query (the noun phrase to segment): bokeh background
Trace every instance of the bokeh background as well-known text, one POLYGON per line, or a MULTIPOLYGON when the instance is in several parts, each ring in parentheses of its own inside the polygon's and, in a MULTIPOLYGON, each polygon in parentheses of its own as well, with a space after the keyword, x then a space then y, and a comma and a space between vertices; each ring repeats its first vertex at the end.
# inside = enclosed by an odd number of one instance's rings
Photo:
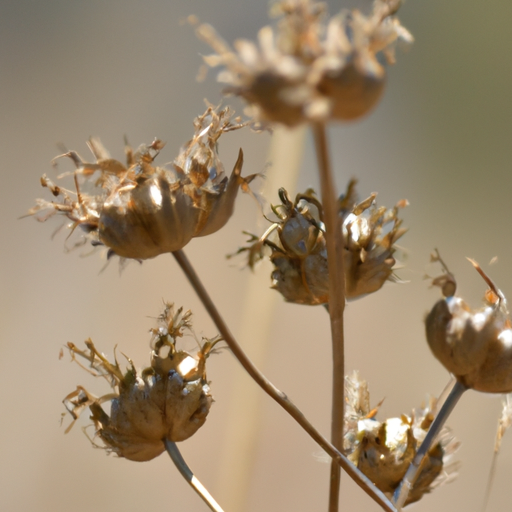
MULTIPOLYGON (((217 103, 221 92, 212 71, 204 83, 195 82, 201 54, 210 51, 181 20, 192 13, 213 24, 229 42, 239 37, 255 38, 258 28, 267 23, 267 2, 243 0, 112 1, 2 0, 0 4, 0 150, 1 154, 0 353, 0 509, 11 512, 159 509, 177 511, 206 510, 164 455, 146 464, 129 462, 93 449, 80 428, 88 423, 86 414, 67 436, 61 423, 62 398, 80 383, 96 394, 106 393, 105 383, 92 378, 58 352, 67 341, 80 343, 89 336, 108 355, 116 344, 140 366, 147 364, 149 332, 165 298, 194 311, 197 336, 217 334, 171 256, 129 265, 121 274, 115 261, 101 273, 104 263, 99 253, 84 258, 80 250, 66 254, 63 234, 50 238, 58 223, 39 224, 33 219, 18 220, 38 198, 49 194, 38 185, 41 174, 56 175, 50 164, 60 142, 86 156, 86 138, 97 134, 116 157, 122 158, 124 134, 135 145, 158 137, 168 142, 158 161, 171 161, 192 133, 192 118, 203 111, 203 97, 217 103)), ((430 394, 439 395, 449 376, 432 357, 424 339, 423 317, 440 295, 422 278, 439 270, 428 265, 429 253, 437 246, 457 277, 461 294, 476 307, 485 287, 464 257, 476 258, 505 292, 512 293, 511 175, 512 149, 512 63, 510 58, 512 3, 501 0, 479 2, 432 0, 428 2, 410 0, 403 6, 399 18, 417 39, 408 52, 398 51, 398 64, 389 70, 387 93, 373 114, 357 124, 333 126, 330 135, 339 191, 350 177, 358 177, 361 197, 377 190, 379 204, 391 206, 404 197, 411 202, 403 214, 410 231, 402 240, 404 268, 397 273, 408 285, 387 284, 379 293, 347 306, 347 370, 358 369, 369 382, 374 405, 384 398, 380 418, 408 413, 430 394)), ((209 361, 209 375, 216 401, 205 426, 181 447, 188 463, 226 510, 325 510, 327 503, 329 465, 319 459, 319 450, 303 431, 240 371, 237 363, 227 351, 209 361), (238 433, 258 434, 246 449, 238 449, 238 433)), ((247 196, 238 198, 236 214, 224 230, 209 238, 194 240, 186 250, 236 336, 276 385, 285 391, 321 431, 328 436, 330 403, 330 347, 328 319, 323 309, 287 305, 268 287, 270 269, 263 266, 252 274, 224 256, 243 243, 242 229, 260 231, 263 225, 256 204, 247 196), (274 315, 264 322, 256 303, 267 305, 274 315), (246 293, 263 288, 256 297, 246 293)), ((457 459, 462 461, 459 478, 411 507, 413 511, 480 510, 490 469, 500 398, 468 392, 448 422, 462 443, 457 459)), ((241 131, 223 137, 221 153, 229 170, 240 146, 244 148, 246 174, 265 171, 274 177, 280 169, 268 165, 270 136, 241 131)), ((512 434, 504 440, 488 511, 508 510, 512 464, 512 434)), ((317 184, 310 134, 289 156, 304 155, 296 190, 317 184)), ((346 477, 342 488, 345 510, 372 511, 380 510, 346 477)), ((331 13, 354 3, 330 2, 331 13)), ((267 199, 277 202, 276 190, 267 199)))

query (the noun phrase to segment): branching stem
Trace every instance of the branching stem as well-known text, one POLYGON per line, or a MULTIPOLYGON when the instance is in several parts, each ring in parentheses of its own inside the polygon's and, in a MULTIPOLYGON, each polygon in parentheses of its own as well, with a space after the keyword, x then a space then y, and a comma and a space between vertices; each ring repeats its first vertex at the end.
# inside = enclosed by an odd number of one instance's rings
POLYGON ((224 321, 182 249, 172 253, 178 263, 185 274, 209 315, 215 324, 220 334, 224 339, 234 355, 252 378, 265 392, 287 411, 324 451, 344 469, 347 473, 365 492, 387 512, 396 512, 394 506, 387 497, 338 450, 318 432, 302 413, 289 399, 286 394, 278 389, 262 374, 245 353, 232 334, 224 321))
POLYGON ((175 465, 183 477, 203 500, 213 512, 225 512, 196 477, 186 463, 181 454, 175 442, 172 442, 167 439, 163 439, 167 451, 175 465))
MULTIPOLYGON (((338 213, 336 188, 329 158, 327 139, 325 124, 317 123, 312 126, 318 163, 325 228, 329 278, 329 311, 331 326, 333 365, 332 394, 331 429, 331 442, 339 450, 343 450, 344 398, 344 319, 345 297, 345 281, 343 256, 344 248, 341 219, 338 213)), ((340 473, 340 466, 333 461, 331 465, 331 474, 329 500, 329 512, 337 512, 339 503, 340 473)))

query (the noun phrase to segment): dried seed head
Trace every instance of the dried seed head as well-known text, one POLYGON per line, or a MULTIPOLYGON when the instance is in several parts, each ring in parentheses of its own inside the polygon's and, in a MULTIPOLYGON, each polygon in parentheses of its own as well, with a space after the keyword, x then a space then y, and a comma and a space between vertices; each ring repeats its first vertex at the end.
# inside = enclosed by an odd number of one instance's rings
POLYGON ((345 268, 346 294, 347 298, 357 298, 376 291, 380 289, 386 280, 397 281, 392 271, 396 262, 394 257, 395 249, 395 242, 405 234, 406 229, 401 227, 402 220, 397 217, 400 210, 409 204, 406 200, 399 201, 393 208, 377 207, 375 203, 376 193, 361 202, 355 205, 354 180, 348 184, 346 193, 340 200, 340 214, 343 220, 343 231, 345 247, 345 268))
POLYGON ((95 163, 84 162, 76 152, 70 151, 56 158, 67 156, 76 164, 75 178, 76 192, 67 191, 53 184, 45 175, 42 179, 42 185, 50 189, 53 195, 60 198, 60 202, 37 201, 37 205, 28 214, 35 214, 42 210, 49 210, 48 215, 38 218, 43 221, 57 213, 67 216, 72 230, 80 226, 93 245, 105 245, 111 255, 141 260, 181 249, 194 237, 204 236, 215 232, 226 224, 233 212, 234 203, 239 187, 244 187, 255 177, 241 178, 243 158, 241 149, 230 178, 225 176, 224 169, 217 153, 217 141, 223 133, 243 127, 237 120, 231 121, 232 113, 228 108, 218 111, 209 106, 204 114, 194 120, 195 136, 184 145, 174 163, 155 168, 153 161, 164 144, 157 139, 150 146, 143 145, 135 153, 128 145, 126 149, 127 165, 111 158, 98 139, 92 138, 88 144, 96 159, 95 163), (78 175, 89 177, 99 171, 95 193, 90 195, 80 191, 78 175))
POLYGON ((450 295, 436 303, 426 318, 426 337, 433 354, 444 366, 451 373, 465 386, 482 392, 499 393, 507 393, 512 391, 512 329, 504 295, 474 261, 470 260, 489 286, 484 299, 484 307, 474 310, 461 298, 454 295, 455 283, 451 288, 446 288, 446 281, 438 277, 432 282, 441 286, 445 295, 449 289, 450 295))
POLYGON ((175 442, 182 441, 190 437, 204 424, 212 402, 209 385, 206 379, 205 361, 214 346, 220 339, 205 340, 196 356, 176 348, 176 342, 190 327, 190 310, 184 313, 181 307, 176 312, 172 304, 166 304, 165 311, 159 318, 160 327, 153 329, 152 349, 150 366, 138 372, 129 358, 128 370, 123 374, 116 359, 112 364, 95 347, 90 339, 85 342, 88 350, 81 350, 71 343, 67 343, 72 358, 92 374, 106 378, 112 388, 112 392, 97 398, 80 386, 63 400, 66 407, 76 421, 84 408, 89 407, 96 430, 96 435, 100 437, 106 449, 130 460, 145 461, 160 455, 165 449, 163 439, 175 442), (104 402, 110 402, 110 416, 101 408, 104 402), (75 357, 79 356, 88 362, 90 368, 85 368, 75 357))
POLYGON ((294 126, 304 122, 332 119, 351 120, 366 114, 379 100, 385 83, 385 69, 377 57, 381 52, 388 64, 394 63, 394 46, 397 40, 412 42, 413 38, 394 15, 400 6, 401 0, 375 0, 372 13, 367 16, 357 10, 344 11, 326 22, 325 4, 310 0, 283 0, 273 5, 272 14, 281 17, 276 27, 265 26, 258 34, 258 44, 245 40, 235 41, 235 51, 221 38, 211 26, 204 24, 198 26, 197 35, 214 49, 215 53, 204 58, 207 65, 213 67, 224 66, 218 77, 219 81, 227 84, 226 92, 243 97, 252 108, 252 114, 260 120, 294 126))
MULTIPOLYGON (((322 219, 324 209, 312 190, 299 194, 293 203, 285 190, 279 192, 282 204, 272 208, 279 219, 260 238, 252 237, 250 245, 238 252, 248 251, 250 267, 264 257, 264 248, 269 247, 271 252, 270 259, 275 268, 272 273, 273 287, 281 293, 287 301, 302 304, 313 305, 329 303, 329 279, 327 261, 327 252, 322 219), (277 232, 277 239, 269 238, 273 232, 277 232)), ((386 280, 395 280, 393 272, 395 243, 405 232, 398 217, 398 210, 406 205, 407 201, 401 201, 391 210, 375 206, 375 194, 359 204, 355 203, 354 180, 349 185, 346 194, 339 199, 339 213, 343 220, 346 296, 351 300, 379 290, 386 280)))
MULTIPOLYGON (((381 491, 392 494, 403 478, 416 453, 416 449, 420 446, 433 419, 433 410, 435 406, 435 400, 431 398, 429 406, 414 410, 411 416, 403 415, 399 418, 390 418, 381 423, 375 419, 380 405, 370 411, 370 401, 367 383, 359 377, 356 371, 345 378, 345 400, 346 404, 344 434, 344 449, 350 459, 381 491)), ((448 480, 447 475, 452 474, 455 468, 451 461, 452 456, 458 447, 458 444, 449 433, 448 429, 444 429, 437 443, 431 448, 423 465, 422 470, 409 496, 407 504, 417 501, 426 493, 448 480)))

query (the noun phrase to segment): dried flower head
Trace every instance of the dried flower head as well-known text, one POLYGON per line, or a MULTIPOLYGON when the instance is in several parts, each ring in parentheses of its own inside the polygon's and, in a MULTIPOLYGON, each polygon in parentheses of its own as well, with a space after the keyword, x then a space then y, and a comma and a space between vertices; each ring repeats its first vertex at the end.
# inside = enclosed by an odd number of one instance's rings
MULTIPOLYGON (((370 411, 368 384, 358 376, 357 371, 345 377, 345 399, 346 405, 344 435, 344 449, 351 461, 382 491, 391 494, 398 487, 427 432, 434 418, 433 412, 436 403, 435 399, 430 399, 429 405, 413 411, 411 416, 403 415, 399 418, 390 418, 383 422, 376 421, 376 416, 381 403, 374 409, 370 411)), ((423 464, 421 472, 410 493, 406 504, 413 503, 442 483, 446 482, 455 470, 455 466, 450 460, 459 445, 450 434, 448 429, 444 429, 439 439, 429 451, 423 464)))
POLYGON ((268 26, 261 29, 258 35, 258 44, 245 40, 235 41, 235 51, 222 39, 210 25, 202 24, 197 27, 197 35, 214 49, 215 53, 204 58, 207 65, 213 67, 224 66, 218 77, 219 81, 227 84, 226 92, 243 97, 252 108, 252 115, 261 120, 294 126, 304 122, 332 119, 351 120, 366 114, 379 100, 385 83, 385 69, 377 57, 381 52, 387 63, 394 63, 394 46, 397 40, 412 42, 413 38, 394 16, 402 0, 375 0, 372 12, 367 16, 356 10, 342 12, 326 22, 325 4, 309 0, 282 0, 273 5, 271 14, 281 17, 275 28, 268 26))
MULTIPOLYGON (((327 263, 327 253, 323 221, 323 207, 311 189, 297 196, 293 203, 284 189, 280 189, 279 194, 282 204, 271 208, 278 218, 260 238, 252 237, 248 247, 242 248, 238 252, 248 251, 248 264, 252 269, 256 262, 264 257, 264 247, 270 248, 270 259, 275 268, 272 274, 273 287, 281 293, 287 301, 302 304, 313 305, 329 303, 329 279, 327 263), (277 237, 269 238, 276 231, 277 237)), ((339 213, 343 220, 345 277, 347 298, 354 299, 376 291, 381 288, 385 281, 395 279, 393 272, 395 243, 405 232, 398 217, 398 210, 406 205, 407 201, 401 201, 391 210, 375 205, 375 193, 361 203, 355 203, 355 181, 350 181, 346 194, 339 199, 339 213)))
POLYGON ((231 121, 232 113, 228 108, 218 111, 209 106, 204 114, 194 120, 195 136, 183 146, 174 162, 160 167, 154 167, 153 162, 163 145, 158 139, 148 146, 143 145, 133 152, 130 146, 126 147, 126 166, 111 157, 97 138, 89 139, 88 144, 96 159, 94 163, 85 162, 76 152, 70 151, 58 157, 70 157, 77 167, 74 174, 76 193, 56 186, 45 174, 41 181, 61 202, 51 202, 39 199, 36 206, 30 210, 28 214, 36 214, 42 210, 49 210, 48 215, 37 218, 42 221, 57 213, 63 214, 71 221, 68 226, 72 231, 79 226, 93 245, 105 245, 111 255, 141 260, 181 249, 194 237, 204 236, 215 232, 226 224, 233 212, 234 203, 239 187, 247 191, 247 184, 255 177, 241 178, 243 158, 241 149, 230 178, 226 176, 217 152, 217 141, 222 134, 245 126, 237 120, 231 121), (93 195, 80 191, 79 176, 85 176, 88 180, 95 172, 99 172, 93 195))
POLYGON ((109 382, 113 391, 98 398, 88 392, 81 386, 64 398, 64 405, 76 421, 84 408, 89 407, 96 430, 96 435, 100 437, 107 450, 133 461, 147 461, 159 455, 165 450, 163 440, 167 439, 173 442, 183 441, 191 436, 204 424, 212 402, 209 385, 206 379, 205 361, 220 337, 205 341, 196 356, 176 348, 176 340, 191 328, 191 311, 183 312, 182 307, 175 311, 172 304, 166 304, 164 312, 159 318, 160 327, 153 329, 152 348, 150 366, 140 371, 136 370, 131 360, 127 358, 129 366, 126 372, 122 372, 117 359, 112 364, 95 347, 90 339, 85 342, 87 350, 81 350, 71 343, 67 343, 72 358, 93 375, 103 377, 109 382), (102 407, 102 403, 110 402, 110 417, 102 407), (88 361, 88 369, 77 360, 76 355, 88 361))
MULTIPOLYGON (((460 297, 455 296, 456 288, 454 278, 443 263, 445 273, 439 278, 434 279, 433 283, 442 287, 444 298, 436 303, 426 318, 426 337, 434 356, 465 386, 482 392, 499 393, 507 393, 512 391, 512 327, 504 295, 483 271, 475 261, 469 260, 482 277, 489 287, 484 296, 484 306, 474 310, 460 297)), ((436 261, 442 261, 438 254, 432 258, 436 261)))

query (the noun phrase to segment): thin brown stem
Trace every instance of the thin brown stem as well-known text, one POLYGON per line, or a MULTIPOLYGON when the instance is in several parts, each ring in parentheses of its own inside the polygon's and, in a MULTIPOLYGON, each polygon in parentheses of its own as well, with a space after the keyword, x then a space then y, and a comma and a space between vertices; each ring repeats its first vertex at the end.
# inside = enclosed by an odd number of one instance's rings
POLYGON ((387 497, 338 450, 318 432, 302 413, 289 399, 287 395, 274 386, 258 369, 247 356, 230 331, 182 249, 172 253, 178 263, 185 274, 209 315, 215 324, 220 334, 224 339, 234 355, 252 378, 263 390, 289 413, 292 417, 331 458, 335 460, 362 489, 387 512, 396 512, 394 506, 387 497))
MULTIPOLYGON (((339 450, 343 450, 344 398, 344 319, 345 297, 345 281, 343 256, 344 246, 341 219, 338 213, 336 188, 329 158, 325 125, 321 122, 312 126, 318 163, 324 219, 328 262, 329 282, 329 311, 331 327, 333 362, 332 397, 331 428, 331 442, 339 450)), ((337 512, 339 503, 340 467, 333 462, 331 466, 331 474, 329 500, 329 512, 337 512)))
POLYGON ((163 441, 166 449, 169 455, 180 473, 213 512, 225 512, 196 477, 190 469, 183 458, 175 442, 172 442, 165 438, 163 441))

